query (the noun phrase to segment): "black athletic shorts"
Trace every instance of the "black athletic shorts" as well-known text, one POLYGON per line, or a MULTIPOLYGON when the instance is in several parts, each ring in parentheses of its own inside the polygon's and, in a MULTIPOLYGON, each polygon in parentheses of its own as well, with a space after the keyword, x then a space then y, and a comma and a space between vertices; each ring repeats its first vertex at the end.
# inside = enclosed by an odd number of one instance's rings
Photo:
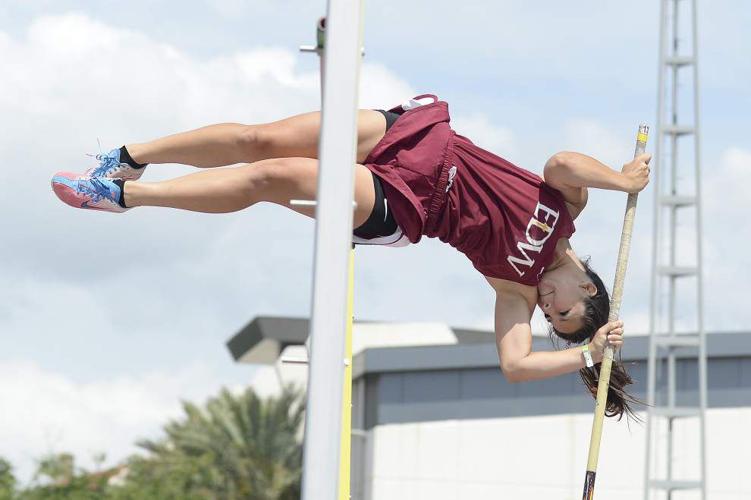
MULTIPOLYGON (((354 230, 354 235, 360 238, 367 239, 371 239, 383 236, 389 236, 395 233, 398 226, 392 214, 388 209, 386 199, 380 179, 375 175, 371 173, 374 182, 375 198, 375 203, 372 211, 368 219, 360 226, 354 230)), ((401 115, 392 112, 381 110, 376 110, 383 114, 386 120, 386 130, 388 131, 401 115)))

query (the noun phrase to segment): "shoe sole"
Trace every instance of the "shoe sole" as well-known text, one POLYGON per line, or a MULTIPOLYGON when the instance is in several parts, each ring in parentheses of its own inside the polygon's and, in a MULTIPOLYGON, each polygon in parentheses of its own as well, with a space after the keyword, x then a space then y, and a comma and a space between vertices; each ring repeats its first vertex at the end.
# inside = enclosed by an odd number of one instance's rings
POLYGON ((81 208, 82 201, 76 192, 69 183, 70 182, 76 180, 76 175, 72 173, 60 172, 54 176, 51 183, 53 191, 60 200, 69 205, 75 208, 81 208))

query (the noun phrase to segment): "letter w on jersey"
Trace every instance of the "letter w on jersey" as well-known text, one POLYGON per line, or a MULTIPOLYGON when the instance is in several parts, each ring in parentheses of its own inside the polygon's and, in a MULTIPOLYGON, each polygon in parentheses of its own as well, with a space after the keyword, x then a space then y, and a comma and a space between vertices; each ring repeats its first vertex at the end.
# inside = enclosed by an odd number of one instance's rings
POLYGON ((545 243, 550 237, 555 229, 559 216, 558 212, 538 202, 534 213, 527 226, 525 233, 526 241, 517 241, 517 249, 520 255, 508 255, 507 260, 520 276, 524 276, 527 271, 535 265, 535 260, 539 255, 545 243))

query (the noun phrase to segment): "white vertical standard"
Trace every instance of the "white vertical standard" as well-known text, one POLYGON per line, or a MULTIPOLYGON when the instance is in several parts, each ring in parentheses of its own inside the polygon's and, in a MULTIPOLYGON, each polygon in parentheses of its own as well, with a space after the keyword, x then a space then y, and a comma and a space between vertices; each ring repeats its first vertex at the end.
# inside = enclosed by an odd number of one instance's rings
POLYGON ((311 345, 304 445, 302 500, 336 500, 338 494, 342 389, 344 377, 344 349, 347 307, 348 260, 351 247, 353 212, 354 166, 356 159, 356 125, 362 40, 362 0, 328 0, 325 44, 323 110, 319 155, 320 159, 316 216, 316 228, 311 326, 311 345))

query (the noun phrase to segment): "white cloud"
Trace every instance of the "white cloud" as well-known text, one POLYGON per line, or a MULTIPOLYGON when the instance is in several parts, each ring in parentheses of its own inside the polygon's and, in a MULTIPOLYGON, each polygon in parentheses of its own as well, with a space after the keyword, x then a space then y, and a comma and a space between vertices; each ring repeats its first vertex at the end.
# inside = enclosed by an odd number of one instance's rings
MULTIPOLYGON (((704 164, 703 178, 705 183, 703 191, 703 199, 708 210, 715 212, 726 212, 729 207, 748 207, 750 203, 746 187, 751 181, 751 150, 743 149, 739 147, 729 147, 723 152, 719 162, 711 161, 704 164)), ((728 221, 735 225, 735 221, 731 219, 728 221)))
POLYGON ((404 102, 418 93, 406 82, 385 66, 379 63, 363 63, 360 81, 360 104, 362 108, 381 109, 396 106, 404 102))
POLYGON ((637 130, 633 129, 629 135, 620 134, 606 127, 600 120, 592 118, 570 118, 564 125, 564 135, 566 146, 575 151, 581 151, 593 156, 615 169, 620 170, 622 164, 632 159, 635 139, 637 130))
POLYGON ((514 134, 510 128, 505 126, 499 126, 491 122, 487 115, 476 111, 469 114, 460 114, 456 118, 452 118, 452 127, 459 133, 471 139, 474 143, 483 148, 505 157, 511 158, 518 154, 516 146, 514 134))
POLYGON ((234 17, 239 15, 246 14, 246 9, 248 8, 247 3, 242 0, 207 0, 204 2, 226 17, 234 17))
POLYGON ((91 382, 77 382, 59 373, 46 370, 36 363, 23 360, 5 360, 0 363, 0 378, 6 383, 0 384, 0 398, 3 402, 4 411, 0 413, 0 452, 14 464, 18 476, 24 481, 29 480, 34 468, 34 460, 49 452, 73 452, 80 466, 93 467, 92 456, 102 452, 107 452, 108 466, 137 451, 135 443, 139 439, 160 437, 161 428, 168 420, 182 415, 180 400, 192 400, 200 403, 215 392, 214 375, 207 366, 195 364, 176 371, 153 371, 134 376, 124 376, 91 382))
POLYGON ((751 242, 751 231, 744 215, 751 209, 747 188, 751 183, 751 150, 730 146, 717 161, 705 161, 703 175, 704 182, 702 196, 704 206, 703 223, 705 231, 704 245, 705 265, 705 280, 704 293, 706 304, 705 323, 723 329, 736 330, 749 328, 740 319, 747 305, 746 289, 751 277, 751 271, 748 265, 748 247, 751 242))

